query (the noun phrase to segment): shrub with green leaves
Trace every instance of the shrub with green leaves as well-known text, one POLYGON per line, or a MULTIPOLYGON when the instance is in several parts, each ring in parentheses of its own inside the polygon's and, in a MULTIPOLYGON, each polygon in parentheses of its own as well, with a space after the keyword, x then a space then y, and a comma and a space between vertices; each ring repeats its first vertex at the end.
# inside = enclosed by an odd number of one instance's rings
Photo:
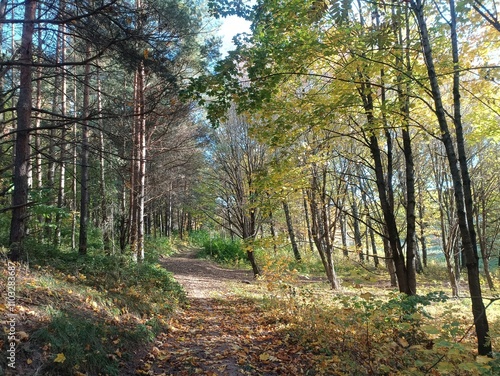
POLYGON ((216 236, 217 237, 206 239, 203 243, 203 249, 198 256, 210 258, 218 262, 225 263, 234 263, 246 259, 246 255, 243 249, 241 242, 216 236))

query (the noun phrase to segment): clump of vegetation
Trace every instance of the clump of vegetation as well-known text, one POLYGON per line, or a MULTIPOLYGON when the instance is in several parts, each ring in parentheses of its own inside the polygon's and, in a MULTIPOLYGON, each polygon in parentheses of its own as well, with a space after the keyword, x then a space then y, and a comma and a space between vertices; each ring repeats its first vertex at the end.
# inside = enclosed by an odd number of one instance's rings
POLYGON ((209 258, 224 264, 234 264, 247 259, 242 243, 239 241, 224 237, 220 235, 211 235, 205 231, 196 231, 191 234, 190 238, 193 244, 203 247, 198 256, 204 258, 209 258))
MULTIPOLYGON (((29 265, 17 264, 16 276, 17 300, 16 312, 26 318, 19 321, 17 331, 24 333, 18 346, 17 371, 26 374, 32 374, 36 368, 46 375, 119 375, 121 367, 126 367, 141 343, 145 344, 152 341, 158 333, 166 329, 167 321, 173 310, 185 301, 185 293, 169 272, 158 264, 158 256, 171 252, 171 246, 163 240, 147 242, 148 255, 143 263, 134 263, 128 256, 120 254, 108 255, 98 251, 90 251, 84 256, 42 245, 31 246, 29 265)), ((6 307, 1 306, 0 313, 6 312, 6 307)), ((7 367, 2 359, 0 369, 7 367)), ((0 341, 7 341, 2 332, 0 341)), ((8 267, 1 267, 5 272, 8 267)))
POLYGON ((289 346, 299 345, 307 347, 315 361, 318 372, 337 374, 422 375, 430 374, 441 375, 496 375, 499 369, 499 359, 475 356, 475 339, 470 334, 471 324, 464 319, 462 302, 450 299, 442 292, 434 292, 413 296, 393 292, 389 293, 365 287, 356 291, 348 289, 334 296, 318 293, 319 287, 297 285, 286 289, 275 284, 271 288, 269 298, 265 302, 264 312, 277 322, 289 346))

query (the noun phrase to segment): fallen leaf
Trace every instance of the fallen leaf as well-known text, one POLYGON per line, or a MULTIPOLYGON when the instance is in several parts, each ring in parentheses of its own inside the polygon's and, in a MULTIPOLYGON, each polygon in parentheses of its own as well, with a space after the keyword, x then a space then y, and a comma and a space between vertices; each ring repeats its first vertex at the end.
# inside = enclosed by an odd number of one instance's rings
POLYGON ((29 337, 29 335, 25 332, 23 331, 21 331, 17 333, 18 339, 21 341, 27 340, 29 337))
POLYGON ((373 298, 375 296, 369 292, 366 292, 362 294, 361 293, 360 297, 365 300, 369 300, 373 298))
POLYGON ((66 359, 65 355, 63 353, 59 353, 54 360, 54 362, 59 363, 64 363, 64 362, 66 359))

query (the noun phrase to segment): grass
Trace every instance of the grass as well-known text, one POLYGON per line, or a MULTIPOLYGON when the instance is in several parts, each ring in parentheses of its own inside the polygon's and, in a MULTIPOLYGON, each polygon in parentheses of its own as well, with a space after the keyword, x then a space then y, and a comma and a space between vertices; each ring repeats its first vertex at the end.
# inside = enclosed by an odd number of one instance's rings
MULTIPOLYGON (((33 374, 61 376, 70 375, 120 375, 122 369, 127 368, 142 347, 152 341, 158 333, 166 329, 169 317, 176 308, 185 301, 185 293, 172 276, 158 264, 158 256, 172 252, 170 245, 163 240, 148 240, 146 247, 148 256, 143 263, 134 263, 125 255, 108 255, 94 251, 85 256, 40 245, 31 248, 29 267, 18 264, 16 272, 16 313, 22 318, 15 330, 26 334, 18 344, 16 358, 17 374, 33 374)), ((6 261, 2 258, 0 266, 3 274, 7 271, 6 261)), ((0 304, 0 315, 7 315, 7 307, 0 304)), ((0 343, 7 343, 6 335, 2 332, 0 336, 0 343)), ((0 370, 7 368, 3 357, 0 361, 0 370)))

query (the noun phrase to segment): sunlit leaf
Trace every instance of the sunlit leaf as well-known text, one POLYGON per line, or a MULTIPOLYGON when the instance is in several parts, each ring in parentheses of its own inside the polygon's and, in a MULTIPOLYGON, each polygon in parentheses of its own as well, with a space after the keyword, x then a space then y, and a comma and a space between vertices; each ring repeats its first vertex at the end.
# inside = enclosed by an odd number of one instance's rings
POLYGON ((66 359, 65 355, 63 354, 65 353, 59 353, 54 360, 54 362, 59 363, 64 363, 66 359))

